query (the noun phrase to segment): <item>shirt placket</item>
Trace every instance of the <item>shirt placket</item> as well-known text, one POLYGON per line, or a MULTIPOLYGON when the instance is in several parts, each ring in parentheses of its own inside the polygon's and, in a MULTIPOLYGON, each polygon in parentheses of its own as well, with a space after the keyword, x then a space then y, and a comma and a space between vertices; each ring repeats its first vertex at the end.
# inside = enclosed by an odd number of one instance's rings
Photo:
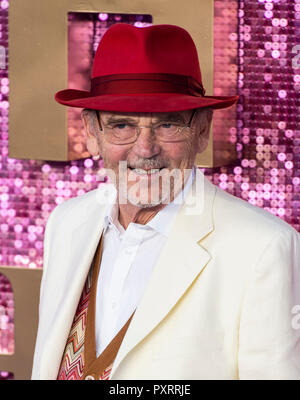
MULTIPOLYGON (((111 278, 107 305, 108 305, 107 311, 110 316, 110 326, 113 331, 117 326, 122 298, 124 284, 137 253, 138 249, 142 242, 144 234, 143 230, 139 229, 134 226, 130 226, 122 235, 120 249, 114 266, 111 278)), ((110 331, 110 336, 112 336, 114 332, 110 331)))

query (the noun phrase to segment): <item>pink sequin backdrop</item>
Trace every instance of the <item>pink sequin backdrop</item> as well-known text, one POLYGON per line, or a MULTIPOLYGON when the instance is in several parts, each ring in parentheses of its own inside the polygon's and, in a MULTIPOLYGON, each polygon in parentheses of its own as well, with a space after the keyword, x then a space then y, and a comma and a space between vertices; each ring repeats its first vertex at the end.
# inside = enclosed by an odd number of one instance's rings
MULTIPOLYGON (((237 119, 225 124, 224 131, 236 145, 237 159, 234 165, 212 169, 203 170, 209 179, 224 190, 276 215, 300 230, 300 147, 299 114, 300 62, 296 57, 300 50, 300 0, 253 0, 241 1, 216 0, 215 5, 215 95, 230 94, 237 91, 240 97, 237 109, 237 119), (235 15, 238 15, 238 27, 235 22, 235 15)), ((9 82, 7 69, 8 61, 8 0, 1 0, 0 5, 0 152, 0 238, 1 242, 0 265, 16 265, 28 268, 42 268, 44 226, 50 213, 56 205, 72 197, 80 195, 97 187, 96 173, 101 167, 101 161, 96 163, 90 159, 68 162, 47 162, 32 160, 10 159, 8 155, 9 82)), ((0 309, 9 315, 9 323, 14 324, 10 297, 11 289, 5 278, 0 276, 0 309)), ((80 125, 76 116, 69 119, 74 151, 82 151, 84 144, 79 133, 80 125)), ((94 38, 104 32, 111 19, 104 14, 98 14, 97 31, 92 33, 94 38)), ((0 379, 11 379, 11 375, 1 371, 0 379)), ((143 23, 142 16, 130 23, 143 23)), ((220 114, 215 112, 216 121, 220 121, 220 114)))

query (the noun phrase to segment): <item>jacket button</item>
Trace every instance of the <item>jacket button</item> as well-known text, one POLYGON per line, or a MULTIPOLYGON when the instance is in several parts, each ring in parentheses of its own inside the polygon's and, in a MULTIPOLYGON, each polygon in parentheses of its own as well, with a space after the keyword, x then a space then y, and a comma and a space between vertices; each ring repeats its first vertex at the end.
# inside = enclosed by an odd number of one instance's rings
POLYGON ((91 375, 87 375, 85 378, 85 380, 95 380, 95 377, 91 375))

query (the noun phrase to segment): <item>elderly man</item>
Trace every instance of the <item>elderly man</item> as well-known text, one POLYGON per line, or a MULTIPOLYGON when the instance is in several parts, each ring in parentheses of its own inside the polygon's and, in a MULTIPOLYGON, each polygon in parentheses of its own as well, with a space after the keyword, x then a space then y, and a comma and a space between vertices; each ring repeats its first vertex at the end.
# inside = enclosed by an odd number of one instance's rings
POLYGON ((167 25, 138 28, 124 24, 117 24, 108 30, 101 41, 95 57, 90 92, 69 89, 56 93, 56 100, 63 105, 83 108, 82 117, 86 132, 87 148, 94 159, 102 158, 111 182, 56 207, 47 223, 44 246, 44 268, 41 289, 39 324, 32 375, 32 379, 154 379, 300 379, 300 363, 299 326, 292 321, 300 303, 300 235, 290 226, 267 212, 230 195, 210 183, 194 165, 196 154, 203 151, 207 145, 213 109, 231 107, 238 97, 205 96, 196 49, 190 36, 183 28, 167 25))

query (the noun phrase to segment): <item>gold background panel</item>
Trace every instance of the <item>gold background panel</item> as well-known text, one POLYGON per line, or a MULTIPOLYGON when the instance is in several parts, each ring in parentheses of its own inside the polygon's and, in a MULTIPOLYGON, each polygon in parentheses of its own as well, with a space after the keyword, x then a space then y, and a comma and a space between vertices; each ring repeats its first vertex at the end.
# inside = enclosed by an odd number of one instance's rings
POLYGON ((0 371, 8 371, 14 373, 14 380, 29 380, 31 377, 34 349, 38 324, 38 310, 40 285, 42 274, 42 269, 35 269, 15 267, 0 267, 0 273, 6 276, 11 283, 14 295, 14 335, 15 345, 13 354, 0 354, 0 371))
MULTIPOLYGON (((9 156, 13 158, 34 159, 60 161, 68 161, 68 143, 67 108, 56 103, 54 99, 54 93, 68 87, 68 12, 91 12, 149 14, 153 16, 153 24, 161 24, 165 23, 178 25, 188 30, 195 42, 199 56, 204 85, 207 95, 213 94, 213 14, 214 4, 213 0, 188 0, 184 2, 180 0, 139 0, 128 2, 128 0, 95 0, 91 1, 67 0, 45 0, 41 1, 31 0, 15 0, 10 3, 9 24, 9 66, 10 88, 9 151, 9 156)), ((198 161, 200 165, 207 166, 212 165, 213 141, 211 137, 209 145, 205 152, 200 155, 198 161)))

